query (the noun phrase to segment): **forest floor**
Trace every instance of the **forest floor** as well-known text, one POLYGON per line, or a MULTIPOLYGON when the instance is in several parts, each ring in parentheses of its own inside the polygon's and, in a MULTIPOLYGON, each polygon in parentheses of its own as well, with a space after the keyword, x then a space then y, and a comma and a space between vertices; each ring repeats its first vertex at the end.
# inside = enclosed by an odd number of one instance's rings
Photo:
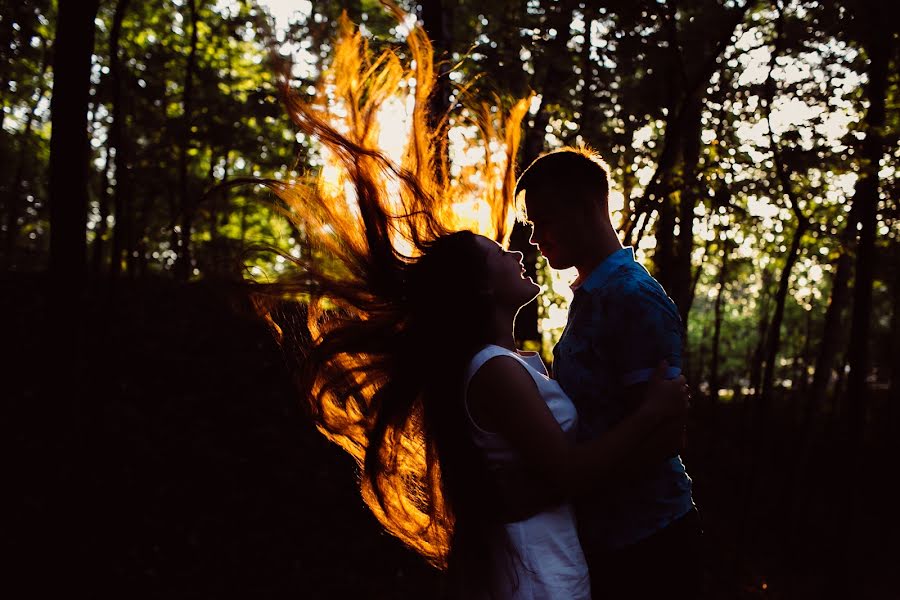
MULTIPOLYGON (((60 592, 100 598, 438 598, 440 582, 437 572, 381 529, 359 499, 354 463, 305 421, 279 351, 265 326, 239 309, 223 287, 205 283, 179 285, 166 281, 124 282, 115 287, 92 286, 76 299, 50 287, 40 276, 17 276, 0 279, 0 301, 6 354, 0 434, 5 445, 3 555, 8 588, 18 586, 15 598, 44 597, 60 592)), ((763 452, 752 453, 743 425, 748 415, 741 402, 713 407, 700 401, 696 410, 684 459, 692 478, 705 532, 704 572, 707 598, 900 598, 897 510, 888 485, 897 475, 896 461, 875 424, 858 467, 849 472, 836 469, 842 449, 820 441, 811 445, 813 459, 799 474, 792 466, 799 445, 783 410, 772 409, 763 452), (753 487, 746 486, 746 473, 757 473, 753 487)))

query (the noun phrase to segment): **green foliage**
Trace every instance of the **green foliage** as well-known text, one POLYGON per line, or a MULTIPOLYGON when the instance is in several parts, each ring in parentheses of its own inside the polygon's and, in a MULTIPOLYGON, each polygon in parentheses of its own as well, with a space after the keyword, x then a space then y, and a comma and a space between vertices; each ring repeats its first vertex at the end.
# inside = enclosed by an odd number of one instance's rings
MULTIPOLYGON (((701 382, 709 377, 714 311, 724 253, 730 257, 724 287, 718 370, 723 389, 746 387, 763 321, 771 315, 778 275, 799 222, 792 201, 809 222, 790 281, 776 379, 797 382, 797 375, 812 368, 839 256, 855 247, 844 235, 865 137, 867 18, 859 3, 804 0, 785 4, 779 18, 775 4, 713 1, 580 3, 569 0, 504 0, 490 3, 462 0, 443 4, 444 29, 435 42, 448 73, 450 103, 475 81, 468 93, 502 108, 533 91, 540 94, 527 121, 522 159, 563 143, 587 143, 602 152, 612 168, 614 217, 626 227, 646 198, 651 208, 635 229, 633 240, 641 258, 677 251, 658 245, 663 207, 694 203, 690 226, 694 232, 688 266, 698 276, 688 319, 690 365, 701 382), (678 120, 688 99, 699 103, 699 121, 678 120), (787 172, 788 190, 777 172, 777 159, 787 172), (691 142, 700 146, 692 159, 691 142)), ((297 137, 280 101, 276 75, 289 54, 295 60, 291 85, 304 92, 329 60, 337 16, 346 9, 374 46, 394 43, 404 32, 376 0, 312 3, 280 32, 264 8, 252 0, 197 0, 198 42, 189 120, 185 118, 185 72, 190 45, 187 3, 181 0, 147 3, 130 1, 125 12, 119 41, 120 81, 113 80, 110 40, 118 1, 103 2, 98 16, 90 110, 92 144, 89 239, 99 277, 111 273, 116 232, 126 231, 123 267, 133 275, 170 272, 180 251, 177 231, 186 210, 192 212, 192 253, 195 277, 233 274, 241 254, 254 244, 288 240, 299 252, 304 238, 261 200, 257 186, 215 188, 231 178, 286 178, 321 167, 314 140, 297 137), (124 134, 118 162, 110 154, 116 85, 121 91, 120 116, 124 134), (186 132, 188 203, 179 203, 178 156, 186 132), (112 201, 123 189, 128 195, 122 207, 112 201)), ((4 267, 34 271, 46 266, 48 221, 46 173, 49 156, 51 71, 49 64, 55 30, 55 4, 46 0, 2 1, 0 15, 0 190, 4 267)), ((900 168, 900 73, 894 30, 881 177, 873 315, 892 315, 896 305, 900 228, 897 173, 900 168)), ((873 369, 886 378, 889 342, 900 319, 877 316, 873 321, 873 369)), ((552 292, 548 267, 542 265, 540 277, 548 292, 539 311, 542 320, 566 305, 564 296, 552 292)), ((277 274, 278 263, 259 253, 248 264, 277 274)), ((560 333, 545 321, 544 352, 560 333)))

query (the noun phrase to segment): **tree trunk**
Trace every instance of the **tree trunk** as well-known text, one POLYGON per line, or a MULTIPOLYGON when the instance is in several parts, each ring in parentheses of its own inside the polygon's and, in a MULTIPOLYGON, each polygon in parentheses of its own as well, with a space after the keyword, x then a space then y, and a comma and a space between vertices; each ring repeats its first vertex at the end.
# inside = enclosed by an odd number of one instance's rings
POLYGON ((131 279, 139 279, 145 277, 148 270, 147 247, 147 240, 146 233, 148 226, 147 222, 154 200, 160 201, 146 193, 141 202, 141 209, 138 213, 136 206, 136 197, 129 205, 128 217, 132 227, 128 241, 129 257, 129 275, 131 279))
POLYGON ((50 232, 50 271, 57 281, 69 284, 76 284, 84 279, 87 267, 86 244, 86 230, 88 198, 89 141, 87 135, 87 107, 89 98, 91 65, 95 33, 94 21, 98 10, 99 0, 61 0, 59 4, 53 64, 54 79, 51 103, 52 125, 49 166, 50 232))
MULTIPOLYGON (((849 299, 849 281, 852 264, 852 255, 845 245, 838 259, 833 280, 829 304, 826 310, 822 331, 822 338, 816 360, 814 376, 804 412, 804 421, 812 422, 816 408, 823 407, 828 387, 831 380, 835 361, 844 329, 843 322, 843 314, 849 299)), ((856 228, 856 219, 850 218, 844 231, 854 235, 856 228)))
MULTIPOLYGON (((752 418, 752 408, 759 403, 761 396, 761 384, 767 338, 770 320, 769 305, 769 299, 764 297, 760 299, 760 318, 757 328, 757 342, 750 362, 749 385, 751 396, 745 399, 742 414, 739 441, 739 446, 743 454, 746 454, 746 445, 747 433, 750 427, 752 418)), ((766 268, 762 275, 762 287, 766 290, 771 280, 771 274, 766 268)))
MULTIPOLYGON (((665 184, 677 163, 678 154, 682 150, 681 141, 684 136, 685 122, 689 116, 688 105, 696 99, 702 99, 707 84, 718 68, 718 59, 728 46, 736 29, 744 21, 744 16, 755 2, 749 1, 740 7, 733 9, 731 17, 718 36, 711 52, 705 57, 697 57, 698 69, 689 80, 682 74, 681 101, 677 102, 667 116, 662 148, 655 172, 641 197, 635 204, 635 209, 624 224, 623 240, 626 245, 631 244, 638 220, 646 212, 652 215, 658 202, 665 201, 665 184)), ((685 63, 681 58, 680 63, 685 63)))
MULTIPOLYGON (((100 0, 59 0, 53 54, 53 84, 50 105, 52 126, 48 175, 50 223, 49 273, 52 291, 45 317, 53 336, 52 343, 45 344, 42 360, 52 367, 53 375, 48 382, 51 402, 41 408, 41 428, 54 443, 45 463, 40 457, 32 468, 65 492, 65 500, 48 513, 40 529, 51 532, 61 545, 53 550, 60 556, 70 556, 84 546, 75 541, 94 534, 89 524, 96 521, 92 516, 97 514, 96 498, 91 496, 91 465, 97 462, 99 408, 103 405, 95 395, 89 397, 87 373, 102 366, 88 352, 88 327, 96 328, 96 323, 87 324, 84 293, 87 287, 87 223, 90 152, 88 129, 88 112, 91 66, 95 38, 95 22, 100 0)), ((86 574, 61 563, 54 574, 72 586, 81 587, 88 584, 86 574)))
POLYGON ((659 214, 655 229, 656 246, 652 258, 654 275, 679 308, 676 296, 673 292, 677 257, 675 230, 678 212, 676 201, 684 187, 683 175, 685 140, 689 120, 686 98, 686 88, 687 84, 683 53, 677 32, 676 9, 672 4, 666 3, 660 6, 663 11, 662 20, 671 50, 667 55, 670 63, 665 70, 669 92, 665 102, 667 120, 664 137, 664 144, 658 164, 658 184, 656 204, 659 214))
POLYGON ((179 198, 178 207, 180 219, 180 228, 175 269, 176 278, 186 282, 192 274, 191 233, 193 218, 193 208, 190 196, 190 187, 188 179, 188 155, 191 139, 193 101, 193 83, 196 67, 196 57, 198 41, 196 0, 187 0, 190 28, 190 48, 186 62, 182 104, 183 116, 178 168, 179 198))
POLYGON ((883 129, 885 125, 885 112, 888 64, 890 58, 891 38, 886 25, 876 26, 871 38, 867 39, 865 45, 869 58, 867 96, 870 104, 865 116, 866 136, 862 144, 860 172, 854 192, 854 205, 858 207, 859 227, 859 241, 856 258, 853 292, 853 306, 848 356, 850 368, 846 396, 847 420, 849 439, 857 444, 861 439, 867 394, 866 379, 870 365, 868 347, 872 302, 872 288, 874 275, 877 210, 879 198, 879 170, 884 151, 883 129))
POLYGON ((686 119, 688 127, 682 140, 682 181, 678 212, 679 232, 676 242, 669 293, 679 310, 682 321, 687 329, 692 297, 692 256, 694 245, 693 223, 695 206, 701 195, 698 171, 702 148, 701 136, 702 128, 702 113, 703 103, 702 98, 693 98, 686 107, 687 114, 686 119))
MULTIPOLYGON (((769 300, 765 295, 760 298, 760 319, 757 330, 757 342, 750 367, 749 383, 754 399, 759 399, 761 392, 761 383, 766 344, 766 337, 769 330, 769 310, 768 306, 769 300)), ((764 268, 761 277, 761 286, 764 295, 771 283, 772 273, 766 268, 764 268)))
POLYGON ((730 249, 726 243, 723 249, 723 256, 717 283, 717 293, 714 305, 714 327, 712 343, 710 375, 710 392, 711 400, 713 405, 717 404, 720 387, 719 368, 720 340, 722 320, 722 302, 728 274, 728 262, 730 249))
POLYGON ((763 103, 775 170, 783 194, 787 197, 790 208, 796 220, 796 227, 780 278, 778 291, 776 295, 774 311, 767 342, 766 357, 759 403, 759 428, 757 433, 758 451, 762 450, 763 437, 768 409, 771 402, 775 372, 777 368, 776 362, 780 344, 781 327, 792 269, 798 257, 803 236, 810 227, 810 221, 800 208, 800 202, 795 192, 788 168, 783 160, 779 143, 776 139, 771 122, 771 112, 776 90, 776 84, 773 74, 783 37, 783 14, 779 4, 776 32, 775 48, 771 53, 763 103))
MULTIPOLYGON (((712 242, 711 240, 707 240, 704 246, 704 250, 699 263, 694 268, 691 277, 690 287, 687 302, 687 307, 688 315, 692 306, 696 296, 696 290, 706 262, 709 257, 709 253, 712 242)), ((687 326, 687 320, 683 323, 687 326)))
POLYGON ((781 328, 788 291, 791 273, 798 257, 802 238, 808 226, 808 222, 800 219, 797 224, 783 269, 780 276, 779 286, 775 299, 775 306, 767 338, 763 377, 757 404, 754 436, 748 479, 748 487, 745 498, 746 503, 750 503, 750 496, 753 492, 760 463, 767 450, 766 441, 769 415, 772 402, 773 386, 781 337, 781 328))
POLYGON ((99 274, 102 268, 104 240, 108 227, 106 218, 109 213, 109 170, 112 166, 115 182, 115 190, 113 194, 113 208, 116 219, 112 248, 110 252, 110 278, 117 278, 122 265, 122 231, 127 228, 122 202, 128 195, 124 191, 128 186, 128 176, 126 163, 122 147, 122 62, 119 57, 119 41, 122 31, 122 23, 129 0, 119 0, 116 6, 109 38, 109 83, 112 90, 112 112, 106 149, 106 163, 103 170, 103 188, 100 192, 100 227, 94 242, 94 271, 99 274))
MULTIPOLYGON (((868 349, 872 308, 872 292, 876 254, 875 244, 879 195, 879 171, 884 152, 883 132, 886 120, 885 111, 889 66, 892 50, 891 22, 883 5, 866 3, 859 17, 868 22, 861 34, 861 41, 869 60, 867 69, 868 81, 865 87, 865 96, 870 102, 864 119, 866 135, 861 147, 859 173, 854 192, 854 204, 857 208, 860 223, 853 290, 853 305, 849 345, 847 357, 850 369, 844 403, 846 435, 845 472, 857 474, 850 479, 859 479, 868 395, 866 379, 870 368, 868 349)), ((851 480, 847 485, 837 547, 843 549, 840 563, 845 573, 839 575, 835 591, 845 597, 851 592, 851 582, 848 574, 854 567, 850 543, 856 505, 856 487, 851 480)))
POLYGON ((809 366, 811 362, 811 340, 813 317, 813 312, 811 308, 806 313, 806 324, 803 348, 800 355, 799 366, 797 373, 798 388, 796 388, 800 395, 803 396, 807 389, 809 382, 809 366))
MULTIPOLYGON (((829 304, 826 310, 819 349, 816 359, 812 384, 804 395, 805 401, 799 424, 800 444, 794 454, 794 465, 785 490, 788 521, 798 522, 806 509, 810 492, 798 494, 797 490, 809 490, 808 469, 820 427, 815 414, 824 412, 826 395, 844 332, 843 315, 849 296, 848 282, 851 270, 853 237, 856 231, 856 210, 850 209, 848 216, 848 221, 839 240, 843 249, 838 259, 831 291, 829 304)), ((786 546, 790 554, 799 551, 797 537, 792 537, 786 546)), ((840 382, 835 385, 834 396, 839 392, 840 382)), ((837 375, 843 377, 843 367, 837 375)))
MULTIPOLYGON (((659 213, 655 228, 656 247, 653 256, 654 274, 669 295, 673 297, 674 268, 676 261, 675 228, 678 212, 674 203, 673 192, 681 185, 676 181, 675 172, 681 162, 681 149, 685 124, 684 117, 667 123, 663 149, 657 167, 658 178, 650 181, 643 196, 649 199, 651 207, 655 206, 659 213)), ((633 227, 628 227, 624 236, 625 245, 630 244, 633 227)), ((647 221, 652 217, 653 208, 648 208, 647 221)), ((669 114, 672 114, 674 107, 670 107, 669 114)))
POLYGON ((795 230, 784 266, 780 276, 779 286, 775 299, 775 306, 767 337, 766 349, 760 399, 760 428, 764 427, 764 422, 771 399, 776 368, 776 362, 780 344, 781 327, 791 274, 798 257, 802 238, 808 226, 805 221, 799 221, 795 230))
POLYGON ((122 273, 123 253, 128 245, 126 241, 129 236, 129 228, 133 226, 128 217, 132 201, 133 203, 130 174, 130 167, 125 146, 125 139, 123 135, 125 115, 123 103, 122 62, 119 54, 122 22, 130 0, 119 0, 116 6, 110 36, 109 54, 110 58, 110 84, 112 91, 112 121, 110 125, 109 146, 113 154, 113 169, 115 180, 113 199, 115 225, 110 263, 110 278, 115 279, 122 273))
POLYGON ((670 191, 670 183, 662 185, 662 190, 659 196, 658 211, 658 219, 655 226, 655 234, 656 244, 652 259, 654 277, 658 279, 668 295, 672 296, 672 279, 675 249, 675 239, 674 230, 676 223, 676 211, 670 191))

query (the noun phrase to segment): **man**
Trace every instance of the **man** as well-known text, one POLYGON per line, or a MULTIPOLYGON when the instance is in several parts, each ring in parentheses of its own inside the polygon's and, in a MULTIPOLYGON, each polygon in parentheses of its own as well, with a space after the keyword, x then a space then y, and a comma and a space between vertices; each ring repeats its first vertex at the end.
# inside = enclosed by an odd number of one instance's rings
MULTIPOLYGON (((684 329, 677 309, 660 285, 634 258, 633 248, 623 247, 610 220, 608 203, 609 187, 608 169, 598 155, 582 148, 566 148, 540 156, 523 173, 516 184, 516 197, 524 191, 524 209, 533 230, 531 240, 554 269, 576 268, 578 273, 566 327, 553 352, 553 375, 579 411, 579 434, 582 440, 601 436, 641 401, 646 381, 663 358, 670 364, 670 377, 680 374, 684 329)), ((696 598, 700 592, 699 544, 701 529, 691 493, 691 482, 678 455, 650 467, 635 467, 604 493, 576 500, 579 535, 591 571, 593 596, 597 598, 696 598)))

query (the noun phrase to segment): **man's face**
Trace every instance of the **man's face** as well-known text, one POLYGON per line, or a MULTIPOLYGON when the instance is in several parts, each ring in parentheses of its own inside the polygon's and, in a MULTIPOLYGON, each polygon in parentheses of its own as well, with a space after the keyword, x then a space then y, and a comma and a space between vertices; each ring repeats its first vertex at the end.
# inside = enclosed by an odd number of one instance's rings
POLYGON ((584 224, 584 215, 579 219, 577 210, 565 199, 560 197, 559 193, 545 187, 526 191, 525 202, 528 221, 532 225, 531 243, 537 247, 553 269, 564 269, 575 266, 579 235, 584 224))

